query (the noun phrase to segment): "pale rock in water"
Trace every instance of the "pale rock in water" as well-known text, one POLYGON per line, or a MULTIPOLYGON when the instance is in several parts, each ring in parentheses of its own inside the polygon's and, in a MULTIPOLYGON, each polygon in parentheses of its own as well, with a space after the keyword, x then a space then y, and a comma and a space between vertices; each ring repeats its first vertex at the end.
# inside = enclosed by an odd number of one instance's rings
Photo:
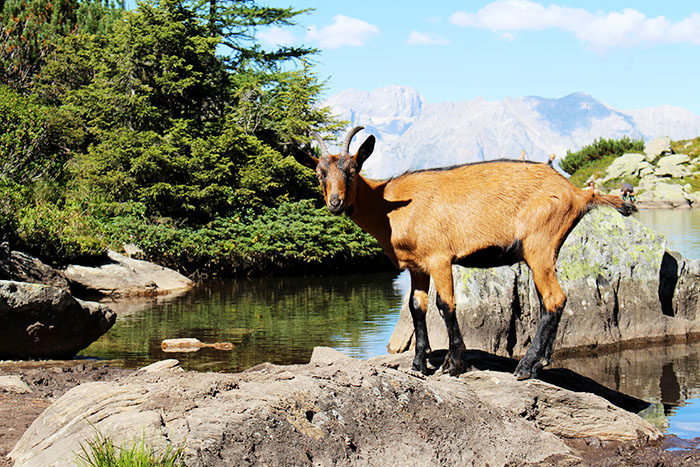
POLYGON ((115 298, 135 296, 151 296, 168 294, 172 292, 190 289, 194 285, 191 280, 174 270, 145 261, 131 258, 113 251, 108 251, 108 261, 96 266, 70 265, 64 270, 65 276, 72 284, 89 293, 111 296, 115 298))

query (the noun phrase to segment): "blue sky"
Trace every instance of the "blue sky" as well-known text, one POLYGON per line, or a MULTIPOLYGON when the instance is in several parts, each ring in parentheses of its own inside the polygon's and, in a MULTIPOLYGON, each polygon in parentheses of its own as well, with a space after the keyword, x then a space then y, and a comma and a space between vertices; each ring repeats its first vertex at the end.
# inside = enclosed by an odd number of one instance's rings
POLYGON ((315 0, 302 1, 262 0, 260 4, 315 9, 299 17, 299 26, 282 29, 260 29, 258 39, 267 47, 277 44, 302 44, 319 48, 316 68, 319 78, 328 80, 326 96, 347 88, 367 90, 399 83, 415 88, 430 102, 469 100, 481 96, 489 101, 533 95, 556 98, 575 92, 584 92, 620 110, 628 110, 661 105, 683 106, 700 116, 700 2, 682 1, 595 1, 561 0, 552 3, 537 0, 467 1, 436 0, 432 2, 380 0, 327 1, 315 0))

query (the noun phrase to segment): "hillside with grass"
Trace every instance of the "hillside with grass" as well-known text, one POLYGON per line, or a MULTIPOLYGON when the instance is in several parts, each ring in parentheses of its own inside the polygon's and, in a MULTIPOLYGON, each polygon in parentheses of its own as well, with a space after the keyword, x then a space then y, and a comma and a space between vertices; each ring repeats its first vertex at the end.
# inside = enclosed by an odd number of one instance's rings
POLYGON ((668 138, 658 138, 645 144, 640 140, 633 140, 626 138, 611 140, 600 139, 576 152, 569 152, 561 162, 561 168, 571 174, 570 181, 578 187, 586 187, 591 181, 600 192, 619 194, 623 183, 632 184, 639 207, 700 207, 700 137, 692 139, 672 141, 668 138))

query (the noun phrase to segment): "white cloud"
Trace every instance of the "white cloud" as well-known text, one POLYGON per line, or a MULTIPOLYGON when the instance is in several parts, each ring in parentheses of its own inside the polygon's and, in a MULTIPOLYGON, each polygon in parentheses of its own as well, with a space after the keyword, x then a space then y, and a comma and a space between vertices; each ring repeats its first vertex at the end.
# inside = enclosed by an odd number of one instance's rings
POLYGON ((342 15, 336 15, 333 19, 333 23, 318 29, 315 25, 310 27, 307 35, 307 39, 317 41, 322 48, 334 49, 342 46, 364 46, 372 36, 379 34, 379 30, 376 26, 361 20, 342 15))
POLYGON ((270 27, 272 28, 262 30, 257 34, 257 38, 264 43, 277 46, 287 46, 293 44, 296 39, 290 31, 279 27, 270 27))
POLYGON ((412 31, 409 35, 407 40, 407 44, 414 45, 446 45, 450 42, 446 39, 437 35, 412 31))
POLYGON ((700 14, 694 14, 683 20, 675 23, 662 16, 650 18, 637 10, 629 8, 607 14, 598 12, 592 13, 584 9, 560 6, 555 4, 547 6, 528 0, 498 0, 473 13, 458 11, 450 16, 450 22, 458 26, 488 29, 505 38, 512 38, 516 31, 554 29, 560 29, 571 33, 594 50, 603 51, 607 49, 666 43, 687 43, 700 46, 700 14))

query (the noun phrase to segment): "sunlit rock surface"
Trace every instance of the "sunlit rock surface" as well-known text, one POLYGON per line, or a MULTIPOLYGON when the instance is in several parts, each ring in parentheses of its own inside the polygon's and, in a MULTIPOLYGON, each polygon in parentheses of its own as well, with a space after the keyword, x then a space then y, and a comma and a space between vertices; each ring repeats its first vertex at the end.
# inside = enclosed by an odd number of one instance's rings
POLYGON ((112 251, 108 251, 108 260, 102 264, 93 266, 75 265, 69 265, 63 272, 73 287, 83 293, 108 296, 116 298, 139 296, 154 296, 167 294, 176 291, 188 290, 194 285, 191 280, 174 270, 146 261, 134 259, 112 251))
POLYGON ((161 450, 168 444, 184 447, 186 465, 464 465, 581 464, 580 452, 568 440, 581 439, 614 442, 633 441, 643 448, 661 437, 660 431, 636 415, 616 405, 645 403, 607 393, 605 398, 594 395, 584 378, 548 371, 552 382, 538 381, 518 382, 511 374, 498 371, 475 371, 457 378, 438 374, 428 377, 410 371, 411 359, 404 355, 389 355, 365 361, 349 358, 329 348, 315 348, 309 364, 284 366, 262 364, 238 374, 195 373, 170 370, 141 372, 110 382, 86 383, 69 391, 55 402, 33 423, 9 455, 18 465, 67 465, 80 450, 80 444, 95 437, 96 430, 120 444, 131 445, 134 439, 146 438, 147 443, 161 450), (561 386, 583 386, 578 393, 561 386))

